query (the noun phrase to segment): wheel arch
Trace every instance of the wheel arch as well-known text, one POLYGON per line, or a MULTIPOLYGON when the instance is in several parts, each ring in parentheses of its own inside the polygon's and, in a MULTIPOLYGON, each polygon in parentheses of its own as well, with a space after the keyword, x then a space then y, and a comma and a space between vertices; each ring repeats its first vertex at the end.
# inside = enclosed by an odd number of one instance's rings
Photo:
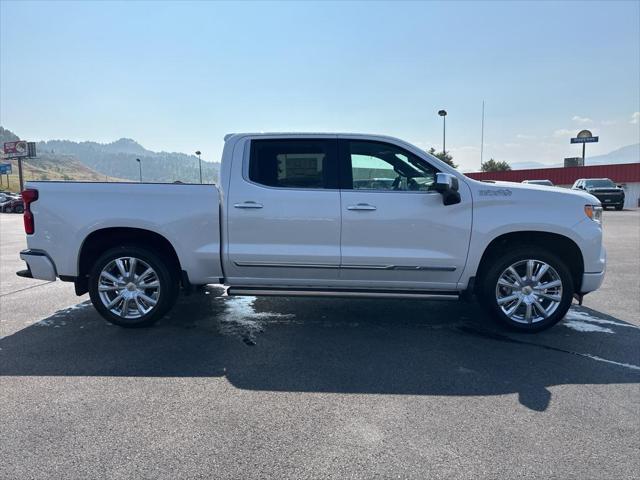
POLYGON ((88 290, 88 275, 94 261, 107 249, 123 245, 134 245, 152 250, 157 253, 163 258, 168 260, 167 265, 171 272, 180 278, 182 270, 179 258, 172 244, 163 235, 150 230, 131 227, 109 227, 92 231, 83 241, 79 251, 77 268, 78 274, 76 281, 76 293, 80 295, 88 290))
POLYGON ((574 240, 562 234, 538 231, 517 231, 502 234, 493 239, 487 246, 483 253, 477 269, 477 278, 481 280, 485 272, 492 259, 498 257, 501 253, 514 246, 529 245, 542 247, 552 253, 557 255, 565 261, 572 275, 575 291, 580 291, 584 270, 584 260, 582 252, 574 240))

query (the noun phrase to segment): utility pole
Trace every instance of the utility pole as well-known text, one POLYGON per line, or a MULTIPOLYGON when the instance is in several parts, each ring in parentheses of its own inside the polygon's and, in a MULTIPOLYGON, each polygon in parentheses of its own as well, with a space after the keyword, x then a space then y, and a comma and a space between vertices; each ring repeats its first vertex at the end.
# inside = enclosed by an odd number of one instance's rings
POLYGON ((137 163, 138 161, 139 167, 139 182, 142 183, 142 171, 141 160, 138 158, 136 158, 137 163))
POLYGON ((22 158, 18 156, 18 165, 19 185, 19 192, 22 192, 24 189, 23 166, 22 168, 22 158))

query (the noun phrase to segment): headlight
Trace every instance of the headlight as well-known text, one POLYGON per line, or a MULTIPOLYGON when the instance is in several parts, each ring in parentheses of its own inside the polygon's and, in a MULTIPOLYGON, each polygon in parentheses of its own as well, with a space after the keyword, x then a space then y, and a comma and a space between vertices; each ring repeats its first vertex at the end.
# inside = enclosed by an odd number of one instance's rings
POLYGON ((602 217, 602 213, 603 209, 601 206, 593 205, 585 205, 584 207, 584 211, 587 217, 588 217, 592 220, 598 223, 601 223, 602 217))

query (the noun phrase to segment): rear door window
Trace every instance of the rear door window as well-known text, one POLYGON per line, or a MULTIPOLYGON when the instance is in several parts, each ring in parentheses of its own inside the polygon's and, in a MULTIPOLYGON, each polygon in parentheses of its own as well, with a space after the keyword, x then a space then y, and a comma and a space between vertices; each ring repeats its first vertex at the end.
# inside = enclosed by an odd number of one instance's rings
POLYGON ((258 139, 251 142, 251 147, 249 167, 249 179, 253 182, 266 186, 280 188, 313 189, 326 189, 337 188, 338 184, 337 173, 337 141, 332 139, 306 139, 262 140, 258 139))

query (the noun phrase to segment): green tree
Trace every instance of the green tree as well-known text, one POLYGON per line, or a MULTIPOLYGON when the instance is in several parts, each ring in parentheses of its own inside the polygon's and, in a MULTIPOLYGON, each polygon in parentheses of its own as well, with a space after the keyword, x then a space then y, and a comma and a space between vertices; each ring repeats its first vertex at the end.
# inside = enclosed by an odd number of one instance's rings
POLYGON ((485 172, 510 171, 511 169, 510 165, 505 161, 497 161, 492 158, 490 160, 482 163, 481 168, 481 172, 485 172))
POLYGON ((453 162, 453 158, 451 154, 448 152, 436 152, 434 147, 433 149, 433 147, 428 150, 429 154, 433 155, 439 159, 443 161, 455 169, 459 166, 453 162))

